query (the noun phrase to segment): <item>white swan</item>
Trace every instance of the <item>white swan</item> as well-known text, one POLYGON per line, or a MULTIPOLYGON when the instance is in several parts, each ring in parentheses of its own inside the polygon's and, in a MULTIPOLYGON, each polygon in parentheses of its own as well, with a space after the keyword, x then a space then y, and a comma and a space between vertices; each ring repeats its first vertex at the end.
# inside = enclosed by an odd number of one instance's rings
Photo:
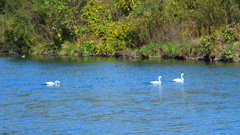
POLYGON ((53 82, 45 82, 46 85, 55 85, 53 84, 57 85, 60 84, 60 81, 55 80, 57 81, 53 82))
POLYGON ((161 78, 163 77, 159 76, 158 79, 158 81, 153 81, 149 83, 156 84, 161 84, 161 78))
POLYGON ((172 81, 177 82, 184 82, 183 74, 184 75, 182 72, 181 77, 182 78, 177 78, 172 80, 172 81))

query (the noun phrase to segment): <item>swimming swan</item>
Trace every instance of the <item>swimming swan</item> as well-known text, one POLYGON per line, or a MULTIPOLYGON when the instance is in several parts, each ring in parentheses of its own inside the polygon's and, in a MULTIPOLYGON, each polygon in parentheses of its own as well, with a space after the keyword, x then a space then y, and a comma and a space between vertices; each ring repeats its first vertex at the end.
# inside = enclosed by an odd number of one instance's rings
POLYGON ((55 85, 53 84, 57 85, 60 84, 60 81, 57 81, 53 82, 45 82, 46 85, 55 85))
POLYGON ((161 80, 159 80, 163 77, 159 76, 158 79, 158 81, 153 81, 149 83, 153 84, 161 84, 161 80))
POLYGON ((183 74, 184 75, 182 72, 181 77, 182 78, 178 78, 171 80, 174 82, 184 82, 183 74))

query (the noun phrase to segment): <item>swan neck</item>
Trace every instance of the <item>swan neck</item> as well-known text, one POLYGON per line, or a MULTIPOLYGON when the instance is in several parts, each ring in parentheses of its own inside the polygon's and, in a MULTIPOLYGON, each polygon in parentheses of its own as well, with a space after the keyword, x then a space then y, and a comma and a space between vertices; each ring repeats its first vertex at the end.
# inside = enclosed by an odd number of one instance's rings
POLYGON ((159 79, 159 83, 161 83, 161 77, 157 78, 159 79))
POLYGON ((181 75, 181 79, 184 80, 183 75, 181 75))

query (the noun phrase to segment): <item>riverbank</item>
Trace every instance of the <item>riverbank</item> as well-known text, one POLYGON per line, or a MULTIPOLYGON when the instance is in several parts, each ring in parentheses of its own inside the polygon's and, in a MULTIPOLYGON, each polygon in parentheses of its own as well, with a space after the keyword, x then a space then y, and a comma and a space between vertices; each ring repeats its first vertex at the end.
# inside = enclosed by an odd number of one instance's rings
POLYGON ((30 47, 26 49, 24 45, 15 46, 17 45, 11 46, 7 44, 0 44, 0 54, 23 54, 34 55, 67 56, 72 56, 87 57, 91 56, 104 57, 114 57, 128 59, 144 58, 143 59, 154 57, 157 57, 165 59, 173 59, 190 60, 213 61, 233 61, 240 62, 240 23, 235 23, 231 25, 227 25, 216 31, 210 35, 203 36, 182 41, 174 40, 176 41, 168 41, 157 43, 145 44, 141 44, 132 46, 120 45, 123 43, 119 42, 118 44, 105 44, 94 41, 89 42, 85 41, 81 45, 77 42, 71 41, 66 41, 58 46, 55 45, 47 46, 42 43, 37 44, 30 47))
POLYGON ((187 49, 183 51, 180 51, 183 49, 179 48, 174 48, 169 45, 168 44, 169 48, 164 48, 163 46, 159 45, 146 45, 138 49, 132 49, 128 48, 120 51, 113 54, 104 54, 98 53, 100 54, 90 53, 86 54, 82 53, 76 53, 78 52, 67 54, 61 54, 60 51, 54 50, 48 50, 48 51, 41 54, 27 53, 21 53, 11 50, 12 51, 4 50, 0 50, 0 55, 6 55, 11 54, 20 55, 33 55, 54 56, 65 56, 84 57, 114 57, 124 59, 149 59, 153 58, 166 59, 190 60, 203 61, 214 62, 212 61, 233 62, 240 62, 240 52, 234 51, 223 51, 216 53, 216 52, 211 55, 208 54, 206 55, 202 52, 200 48, 198 48, 188 47, 191 49, 187 49))

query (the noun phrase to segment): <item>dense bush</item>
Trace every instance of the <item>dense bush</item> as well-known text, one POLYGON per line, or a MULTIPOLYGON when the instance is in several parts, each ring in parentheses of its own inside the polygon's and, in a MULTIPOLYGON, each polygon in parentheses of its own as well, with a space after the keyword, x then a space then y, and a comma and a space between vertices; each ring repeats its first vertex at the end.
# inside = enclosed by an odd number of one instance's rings
POLYGON ((218 57, 221 59, 227 59, 239 56, 239 38, 240 28, 239 24, 240 16, 240 2, 237 0, 197 0, 193 1, 185 0, 130 0, 55 0, 42 0, 38 1, 32 0, 0 0, 0 51, 14 51, 18 53, 45 54, 74 55, 112 55, 118 52, 131 49, 141 51, 145 55, 155 55, 153 53, 170 57, 180 56, 181 57, 203 57, 207 59, 218 57))

